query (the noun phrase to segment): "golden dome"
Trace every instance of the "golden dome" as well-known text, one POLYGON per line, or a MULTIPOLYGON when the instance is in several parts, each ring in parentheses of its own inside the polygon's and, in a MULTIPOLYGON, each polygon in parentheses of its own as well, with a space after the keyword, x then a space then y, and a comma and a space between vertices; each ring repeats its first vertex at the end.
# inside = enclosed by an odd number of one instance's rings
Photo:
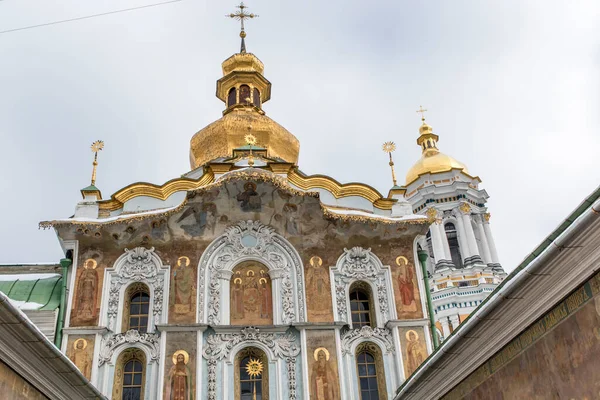
POLYGON ((431 126, 423 122, 419 130, 420 134, 417 142, 422 148, 423 153, 421 157, 408 171, 406 175, 406 184, 407 186, 414 181, 421 175, 427 173, 437 173, 446 172, 455 169, 459 169, 468 174, 468 171, 466 166, 452 157, 440 152, 437 147, 438 135, 433 133, 431 126))
POLYGON ((468 173, 467 167, 462 163, 452 157, 438 151, 437 153, 431 154, 423 154, 421 158, 410 168, 406 175, 406 185, 410 184, 419 177, 419 175, 427 173, 433 173, 446 172, 452 169, 462 169, 464 173, 468 173))
POLYGON ((190 162, 192 170, 212 160, 222 157, 232 157, 234 149, 240 148, 245 145, 245 137, 249 132, 257 138, 257 146, 266 148, 268 157, 282 159, 287 162, 297 164, 300 144, 297 138, 283 127, 262 113, 251 107, 233 109, 218 120, 199 131, 192 137, 190 145, 190 162))

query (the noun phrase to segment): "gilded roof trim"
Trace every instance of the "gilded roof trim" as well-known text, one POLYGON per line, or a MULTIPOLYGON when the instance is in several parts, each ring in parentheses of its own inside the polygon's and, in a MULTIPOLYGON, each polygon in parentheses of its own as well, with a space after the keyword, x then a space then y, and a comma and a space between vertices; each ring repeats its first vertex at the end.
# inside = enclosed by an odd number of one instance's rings
POLYGON ((336 199, 344 197, 357 196, 367 199, 377 208, 384 210, 390 210, 396 201, 392 199, 385 198, 377 190, 370 186, 365 184, 352 182, 353 183, 342 184, 330 177, 325 175, 315 175, 307 176, 303 174, 296 169, 292 169, 288 174, 288 180, 293 184, 301 189, 306 190, 317 188, 321 188, 327 190, 333 194, 336 199))
POLYGON ((197 189, 206 186, 214 181, 214 174, 210 170, 196 180, 185 178, 178 178, 171 180, 160 186, 145 182, 140 182, 129 185, 123 188, 112 195, 110 200, 100 201, 99 206, 100 210, 107 211, 114 211, 122 208, 126 202, 136 197, 145 196, 155 198, 163 201, 176 192, 181 191, 188 191, 197 189))
POLYGON ((411 181, 406 183, 404 186, 407 187, 415 182, 422 176, 427 174, 434 175, 450 172, 454 170, 456 170, 460 171, 465 175, 470 178, 479 181, 481 184, 482 180, 477 176, 474 176, 466 172, 465 171, 466 167, 464 168, 452 167, 445 170, 432 172, 429 171, 418 174, 416 178, 411 181))

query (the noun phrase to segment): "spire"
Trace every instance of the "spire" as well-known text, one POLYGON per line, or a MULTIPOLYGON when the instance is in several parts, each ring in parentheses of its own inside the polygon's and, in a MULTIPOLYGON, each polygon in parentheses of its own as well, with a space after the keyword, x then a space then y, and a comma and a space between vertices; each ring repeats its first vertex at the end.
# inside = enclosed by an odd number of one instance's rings
POLYGON ((245 9, 249 8, 243 4, 245 3, 241 2, 236 8, 240 9, 234 13, 231 13, 225 16, 240 21, 241 25, 240 35, 241 41, 241 46, 240 53, 244 54, 246 51, 245 40, 246 34, 244 24, 245 19, 252 19, 259 16, 252 13, 246 13, 245 9))
POLYGON ((102 150, 104 146, 104 142, 100 140, 96 140, 91 146, 91 149, 94 154, 93 168, 91 182, 91 186, 95 186, 96 178, 96 174, 98 162, 97 161, 98 152, 102 150))
POLYGON ((104 148, 104 141, 98 140, 91 144, 91 149, 94 154, 93 168, 92 173, 91 181, 91 185, 85 188, 81 189, 81 193, 84 199, 90 200, 90 199, 94 201, 102 199, 100 190, 95 186, 96 180, 96 175, 98 162, 97 161, 98 152, 104 148))
POLYGON ((383 144, 382 149, 384 152, 388 153, 389 157, 389 165, 391 169, 393 184, 394 187, 398 186, 397 185, 397 181, 394 168, 394 163, 392 157, 392 152, 396 151, 396 146, 394 142, 388 141, 383 144))
POLYGON ((439 152, 437 147, 437 143, 439 136, 433 133, 432 127, 425 122, 424 112, 428 111, 421 106, 416 112, 421 114, 421 118, 422 124, 419 130, 420 135, 417 140, 417 144, 422 147, 422 154, 432 155, 439 152))

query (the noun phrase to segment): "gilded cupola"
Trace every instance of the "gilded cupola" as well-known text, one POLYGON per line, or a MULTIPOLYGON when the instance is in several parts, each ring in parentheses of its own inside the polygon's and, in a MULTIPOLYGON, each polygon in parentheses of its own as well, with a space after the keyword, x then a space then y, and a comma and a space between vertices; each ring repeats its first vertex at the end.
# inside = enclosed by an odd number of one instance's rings
POLYGON ((216 96, 225 103, 223 117, 199 131, 192 137, 190 145, 190 167, 194 169, 216 159, 229 157, 233 156, 233 150, 244 146, 245 142, 244 138, 249 132, 257 138, 257 146, 267 149, 267 157, 297 165, 299 150, 299 142, 297 138, 283 127, 265 115, 262 105, 271 98, 271 84, 264 76, 264 65, 253 53, 246 53, 244 20, 257 15, 245 13, 246 6, 242 3, 238 12, 227 15, 242 22, 241 39, 241 47, 240 52, 233 55, 222 63, 223 77, 217 81, 216 96))
POLYGON ((452 157, 440 152, 437 146, 439 136, 433 132, 432 127, 425 122, 425 118, 422 116, 422 124, 419 129, 419 136, 416 143, 422 148, 422 156, 408 171, 406 175, 406 186, 417 180, 419 176, 428 173, 437 173, 446 172, 455 169, 459 169, 468 174, 468 171, 466 166, 452 157))

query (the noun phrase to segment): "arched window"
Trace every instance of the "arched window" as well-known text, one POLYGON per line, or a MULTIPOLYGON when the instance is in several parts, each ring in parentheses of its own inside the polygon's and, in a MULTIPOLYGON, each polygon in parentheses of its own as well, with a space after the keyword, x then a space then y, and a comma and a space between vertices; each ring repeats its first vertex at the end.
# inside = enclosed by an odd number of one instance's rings
POLYGON ((250 104, 250 87, 247 85, 241 85, 240 88, 239 99, 239 103, 244 104, 250 104))
POLYGON ((375 326, 375 321, 374 314, 371 305, 373 305, 370 287, 365 282, 355 282, 351 287, 349 292, 352 323, 353 329, 359 329, 363 326, 375 326))
POLYGON ((150 300, 149 291, 148 287, 142 283, 137 283, 130 286, 127 290, 125 296, 123 319, 123 331, 134 329, 139 331, 140 333, 144 333, 148 331, 148 320, 150 300))
POLYGON ((269 400, 268 385, 268 364, 266 356, 260 349, 254 348, 246 348, 238 353, 235 359, 235 400, 269 400))
POLYGON ((445 231, 450 250, 452 261, 455 267, 459 268, 463 268, 463 262, 458 240, 457 232, 454 224, 450 222, 445 224, 445 231))
POLYGON ((227 104, 228 107, 234 105, 236 102, 236 91, 235 87, 234 87, 230 89, 228 93, 227 104))
POLYGON ((357 375, 359 383, 360 397, 361 400, 379 400, 387 399, 385 380, 383 369, 383 361, 378 347, 372 343, 366 342, 359 345, 356 350, 357 375))
POLYGON ((230 325, 273 325, 272 285, 267 267, 260 263, 250 261, 241 263, 234 268, 230 284, 230 325))
POLYGON ((258 89, 254 87, 253 92, 253 104, 258 108, 260 108, 261 104, 260 97, 260 93, 258 89))
POLYGON ((124 350, 118 358, 115 367, 115 372, 112 396, 112 399, 127 400, 140 400, 144 398, 145 374, 145 368, 146 360, 145 355, 142 350, 133 348, 124 350))

